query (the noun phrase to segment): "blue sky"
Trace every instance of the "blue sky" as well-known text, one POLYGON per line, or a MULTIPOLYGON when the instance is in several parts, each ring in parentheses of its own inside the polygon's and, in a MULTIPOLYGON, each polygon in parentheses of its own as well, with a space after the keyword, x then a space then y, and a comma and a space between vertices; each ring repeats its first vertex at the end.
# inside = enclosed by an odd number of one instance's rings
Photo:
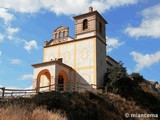
POLYGON ((117 61, 122 61, 127 69, 129 73, 138 72, 146 78, 146 79, 160 82, 160 46, 160 1, 156 0, 83 0, 79 1, 71 0, 6 0, 0 0, 0 86, 3 86, 11 88, 30 88, 32 85, 32 79, 33 69, 31 66, 31 64, 42 62, 43 52, 43 44, 45 40, 49 40, 52 38, 52 34, 53 30, 60 26, 68 26, 70 31, 70 36, 74 38, 74 21, 72 18, 73 16, 78 15, 82 13, 88 12, 88 7, 92 5, 94 10, 98 10, 102 15, 108 22, 106 31, 107 45, 108 43, 107 53, 117 61))

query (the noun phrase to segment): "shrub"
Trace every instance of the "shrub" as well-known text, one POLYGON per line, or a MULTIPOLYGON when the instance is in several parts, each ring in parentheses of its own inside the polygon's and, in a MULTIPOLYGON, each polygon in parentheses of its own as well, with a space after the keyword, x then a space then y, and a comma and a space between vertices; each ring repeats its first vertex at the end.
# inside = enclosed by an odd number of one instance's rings
POLYGON ((143 76, 138 73, 133 73, 130 75, 137 84, 139 84, 144 81, 144 80, 143 76))
POLYGON ((107 70, 107 72, 104 77, 104 82, 105 80, 104 85, 108 88, 106 89, 115 93, 117 93, 119 90, 119 85, 122 81, 123 80, 127 79, 127 72, 125 67, 123 67, 123 63, 122 62, 118 62, 120 63, 118 64, 111 69, 107 70))

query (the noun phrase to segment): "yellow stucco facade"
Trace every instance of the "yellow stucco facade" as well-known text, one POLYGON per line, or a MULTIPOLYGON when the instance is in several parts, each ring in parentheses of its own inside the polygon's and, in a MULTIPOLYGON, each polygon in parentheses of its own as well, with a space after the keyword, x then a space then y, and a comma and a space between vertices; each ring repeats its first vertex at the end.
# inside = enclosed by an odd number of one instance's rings
POLYGON ((90 84, 96 84, 96 47, 96 39, 94 36, 93 38, 89 38, 84 40, 75 40, 69 43, 65 43, 57 45, 44 48, 44 57, 43 62, 48 62, 46 61, 54 60, 58 58, 62 58, 64 64, 65 64, 71 67, 75 70, 75 73, 73 73, 77 76, 74 79, 75 83, 78 79, 87 79, 87 82, 90 84))

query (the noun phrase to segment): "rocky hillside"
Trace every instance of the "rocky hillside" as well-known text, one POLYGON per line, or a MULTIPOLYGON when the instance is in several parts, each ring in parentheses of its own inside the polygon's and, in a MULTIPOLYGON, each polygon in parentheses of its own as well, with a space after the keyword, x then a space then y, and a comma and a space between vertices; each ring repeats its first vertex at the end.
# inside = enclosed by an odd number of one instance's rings
MULTIPOLYGON (((6 108, 9 106, 19 106, 19 108, 25 109, 28 111, 33 112, 38 108, 40 107, 46 109, 51 112, 54 111, 61 110, 60 114, 65 116, 69 120, 118 120, 131 119, 125 117, 126 112, 127 113, 132 114, 146 114, 144 113, 151 114, 159 114, 160 116, 160 102, 159 95, 151 92, 152 90, 146 85, 147 86, 142 85, 143 89, 138 89, 134 92, 134 96, 131 92, 132 97, 125 97, 121 95, 117 94, 114 94, 110 92, 104 91, 98 90, 100 91, 91 92, 87 91, 83 92, 75 92, 71 93, 65 92, 62 93, 53 91, 44 93, 40 93, 35 96, 28 98, 16 98, 5 100, 1 100, 0 104, 1 108, 6 108)), ((24 120, 28 120, 32 116, 28 116, 28 119, 23 118, 24 120)), ((131 118, 134 119, 138 120, 137 119, 141 120, 142 118, 131 118)), ((150 120, 151 118, 144 118, 146 120, 150 120)), ((52 120, 53 118, 51 119, 49 118, 45 120, 52 120)), ((19 112, 19 109, 17 109, 17 112, 19 112)), ((12 116, 10 120, 14 120, 12 118, 12 116)), ((153 118, 154 119, 159 119, 157 118, 153 118)), ((41 118, 43 117, 42 115, 41 118)))

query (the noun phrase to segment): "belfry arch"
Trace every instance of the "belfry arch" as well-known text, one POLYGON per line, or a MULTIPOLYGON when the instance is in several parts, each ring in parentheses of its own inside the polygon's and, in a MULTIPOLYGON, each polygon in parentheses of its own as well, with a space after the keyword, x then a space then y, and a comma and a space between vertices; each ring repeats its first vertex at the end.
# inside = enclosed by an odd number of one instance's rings
POLYGON ((45 90, 43 89, 47 90, 51 90, 51 85, 50 87, 51 84, 51 75, 49 71, 50 70, 44 69, 45 70, 41 70, 38 74, 36 82, 36 92, 42 91, 40 90, 42 89, 45 90), (49 87, 41 88, 39 88, 43 86, 49 86, 49 87))

